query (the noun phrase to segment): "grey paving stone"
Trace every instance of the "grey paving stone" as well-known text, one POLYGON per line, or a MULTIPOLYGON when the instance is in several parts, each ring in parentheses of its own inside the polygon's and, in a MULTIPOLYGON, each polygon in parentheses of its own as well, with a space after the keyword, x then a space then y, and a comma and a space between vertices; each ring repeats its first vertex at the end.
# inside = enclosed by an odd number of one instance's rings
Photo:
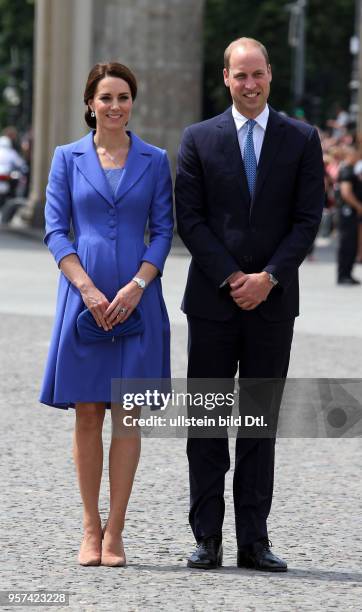
MULTIPOLYGON (((2 457, 0 465, 1 507, 0 589, 65 590, 70 592, 70 610, 90 610, 138 612, 179 610, 201 612, 208 610, 275 612, 334 610, 360 610, 362 597, 361 478, 362 451, 360 438, 344 439, 310 439, 282 438, 277 441, 277 465, 274 500, 269 525, 273 549, 288 561, 290 571, 283 576, 236 569, 236 546, 234 534, 231 469, 226 480, 225 556, 223 568, 208 573, 185 568, 185 558, 193 547, 193 539, 187 522, 188 500, 188 481, 184 439, 143 439, 141 460, 129 508, 124 538, 128 564, 126 568, 82 568, 77 565, 76 558, 81 535, 81 507, 71 455, 74 414, 40 405, 37 399, 52 321, 45 313, 52 301, 55 281, 46 282, 56 271, 51 268, 45 251, 18 242, 25 239, 12 237, 0 251, 0 400, 2 457), (38 316, 35 312, 38 286, 42 287, 38 316), (10 308, 15 285, 17 287, 15 312, 10 308), (33 263, 33 285, 25 268, 33 263), (27 300, 35 306, 28 315, 27 300)), ((361 331, 358 327, 359 313, 356 305, 349 306, 349 327, 357 330, 354 335, 326 323, 321 312, 319 333, 313 310, 314 277, 318 276, 321 290, 332 296, 338 291, 330 281, 333 277, 333 264, 324 262, 303 272, 306 288, 309 323, 301 323, 296 332, 290 370, 291 377, 361 376, 361 331)), ((186 365, 186 327, 183 318, 176 310, 176 296, 172 293, 171 304, 173 373, 183 377, 186 365)), ((181 296, 187 258, 170 258, 164 286, 181 296)), ((107 456, 106 452, 100 506, 104 519, 108 509, 107 456)), ((110 421, 107 417, 103 446, 109 447, 110 421)), ((232 456, 235 442, 230 440, 230 451, 232 456)))

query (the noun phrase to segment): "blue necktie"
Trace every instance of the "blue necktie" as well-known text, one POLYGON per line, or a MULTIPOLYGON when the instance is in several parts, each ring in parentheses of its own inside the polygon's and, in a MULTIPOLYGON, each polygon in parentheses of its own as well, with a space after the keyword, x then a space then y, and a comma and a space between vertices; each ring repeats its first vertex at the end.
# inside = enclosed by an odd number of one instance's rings
POLYGON ((249 119, 246 124, 248 129, 245 141, 243 158, 246 175, 250 194, 252 198, 255 187, 257 171, 257 162, 254 148, 253 137, 253 129, 257 122, 253 119, 249 119))

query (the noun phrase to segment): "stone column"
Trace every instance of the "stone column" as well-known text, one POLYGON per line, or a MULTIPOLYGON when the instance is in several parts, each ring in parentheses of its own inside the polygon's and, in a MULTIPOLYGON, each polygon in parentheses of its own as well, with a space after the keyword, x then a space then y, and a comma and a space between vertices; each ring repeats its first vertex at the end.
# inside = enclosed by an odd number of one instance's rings
POLYGON ((25 214, 33 226, 42 227, 45 190, 52 156, 57 145, 75 140, 87 132, 83 119, 84 107, 82 100, 84 84, 90 66, 93 0, 37 0, 36 7, 35 34, 35 42, 33 122, 34 144, 29 206, 25 214))
POLYGON ((34 226, 42 226, 45 189, 52 155, 56 145, 78 139, 88 130, 84 122, 83 90, 89 69, 94 63, 114 60, 128 65, 135 72, 139 85, 139 93, 136 101, 130 126, 140 137, 167 150, 173 167, 182 131, 185 126, 200 119, 202 81, 202 28, 204 0, 37 0, 36 11, 34 113, 34 147, 30 202, 25 215, 34 226))
POLYGON ((200 119, 202 82, 202 33, 204 0, 101 0, 95 0, 94 13, 94 33, 93 62, 115 60, 126 64, 135 72, 139 85, 139 92, 133 111, 133 115, 130 127, 140 136, 153 144, 167 149, 173 166, 174 166, 181 133, 185 126, 200 119))

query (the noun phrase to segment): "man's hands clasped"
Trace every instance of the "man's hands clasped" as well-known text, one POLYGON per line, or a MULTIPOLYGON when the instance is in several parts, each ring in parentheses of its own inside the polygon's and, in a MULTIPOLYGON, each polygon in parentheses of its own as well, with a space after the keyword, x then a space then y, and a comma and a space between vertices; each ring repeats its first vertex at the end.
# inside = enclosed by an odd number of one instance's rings
POLYGON ((229 279, 230 293, 231 296, 238 307, 244 310, 254 310, 261 302, 266 300, 273 286, 269 279, 267 272, 254 273, 248 274, 238 271, 233 274, 229 279))

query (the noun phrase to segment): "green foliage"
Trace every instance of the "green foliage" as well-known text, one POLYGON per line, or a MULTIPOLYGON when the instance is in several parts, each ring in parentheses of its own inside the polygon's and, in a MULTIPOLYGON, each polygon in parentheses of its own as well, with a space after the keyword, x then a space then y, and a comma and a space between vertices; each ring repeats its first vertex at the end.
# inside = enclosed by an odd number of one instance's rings
MULTIPOLYGON (((293 99, 291 86, 292 70, 292 50, 288 44, 289 14, 288 5, 295 0, 207 0, 205 14, 204 59, 204 113, 206 117, 223 111, 230 102, 229 96, 222 79, 223 51, 231 40, 243 36, 253 37, 263 42, 269 52, 273 73, 270 102, 277 110, 293 111, 293 99)), ((334 0, 330 2, 323 0, 308 0, 306 16, 306 94, 304 105, 307 115, 315 121, 323 121, 331 110, 336 100, 348 107, 349 93, 348 85, 351 73, 351 56, 349 50, 349 40, 353 33, 354 23, 354 0, 334 0)))
POLYGON ((330 117, 337 102, 348 108, 350 100, 349 82, 351 78, 352 58, 349 49, 350 39, 353 34, 354 26, 354 0, 333 0, 333 2, 325 2, 325 0, 310 0, 309 4, 307 28, 307 93, 321 97, 323 102, 324 118, 328 115, 327 109, 330 117))
POLYGON ((31 103, 32 62, 33 48, 34 12, 34 0, 0 0, 0 127, 10 123, 15 123, 20 129, 24 129, 30 123, 31 103), (4 88, 10 85, 15 88, 20 98, 20 105, 16 107, 10 107, 3 96, 4 88))
MULTIPOLYGON (((293 111, 293 100, 291 88, 292 66, 292 51, 288 44, 289 12, 287 6, 295 0, 206 0, 204 27, 204 117, 223 111, 230 101, 228 92, 224 86, 222 77, 223 51, 230 41, 241 36, 250 36, 261 40, 269 51, 273 72, 273 79, 270 101, 275 108, 289 112, 293 111)), ((348 86, 351 75, 351 56, 349 50, 349 39, 353 33, 354 21, 354 0, 308 0, 306 19, 306 94, 304 105, 308 117, 314 121, 322 122, 326 117, 333 115, 333 105, 338 102, 347 107, 349 103, 350 92, 348 86)), ((24 130, 30 123, 32 87, 32 62, 35 0, 0 0, 0 128, 9 123, 14 123, 24 130), (21 103, 19 107, 11 108, 2 95, 5 87, 11 84, 19 93, 21 103)))

